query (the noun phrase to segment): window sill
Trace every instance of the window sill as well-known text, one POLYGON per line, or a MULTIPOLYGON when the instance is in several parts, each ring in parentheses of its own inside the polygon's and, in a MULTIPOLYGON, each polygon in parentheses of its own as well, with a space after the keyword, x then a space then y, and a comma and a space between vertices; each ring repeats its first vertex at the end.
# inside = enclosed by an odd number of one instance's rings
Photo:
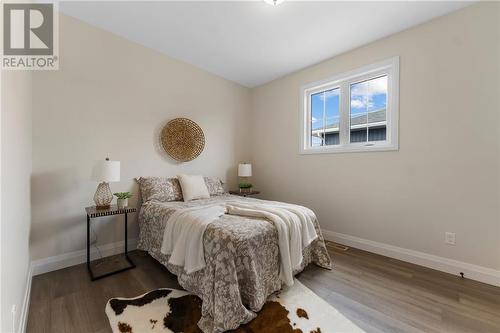
POLYGON ((384 144, 362 145, 358 145, 350 144, 352 145, 338 146, 332 146, 312 148, 305 148, 301 147, 300 154, 304 155, 315 154, 328 154, 345 153, 368 152, 396 151, 400 150, 399 149, 398 145, 392 144, 384 144))

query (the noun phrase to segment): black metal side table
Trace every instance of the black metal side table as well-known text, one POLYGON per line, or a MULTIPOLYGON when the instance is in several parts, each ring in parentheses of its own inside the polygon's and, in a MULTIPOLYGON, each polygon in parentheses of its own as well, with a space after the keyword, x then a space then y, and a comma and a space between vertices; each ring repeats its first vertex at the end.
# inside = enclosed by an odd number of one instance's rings
POLYGON ((87 268, 89 272, 92 281, 125 271, 136 267, 135 265, 128 255, 127 242, 127 231, 128 213, 136 212, 136 208, 131 207, 119 208, 115 205, 111 205, 109 209, 98 209, 94 206, 88 207, 85 208, 87 215, 87 268), (124 268, 103 274, 101 275, 95 276, 91 268, 90 253, 90 227, 91 219, 94 218, 115 215, 119 215, 124 213, 125 244, 124 253, 126 259, 130 265, 124 268))

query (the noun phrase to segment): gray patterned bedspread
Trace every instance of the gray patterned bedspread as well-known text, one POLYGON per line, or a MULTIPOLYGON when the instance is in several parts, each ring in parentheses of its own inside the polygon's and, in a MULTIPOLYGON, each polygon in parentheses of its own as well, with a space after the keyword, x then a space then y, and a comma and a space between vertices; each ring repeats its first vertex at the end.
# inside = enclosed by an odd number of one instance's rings
MULTIPOLYGON (((272 223, 264 219, 225 215, 208 226, 203 237, 206 267, 191 274, 185 273, 182 268, 168 263, 168 256, 160 252, 165 225, 168 218, 176 209, 236 200, 247 202, 262 201, 254 198, 246 198, 230 195, 223 195, 189 202, 157 202, 151 201, 143 204, 140 210, 139 217, 140 232, 138 248, 146 251, 178 277, 179 284, 187 290, 199 296, 202 300, 202 317, 197 325, 206 333, 217 333, 233 329, 252 320, 264 304, 268 296, 281 288, 282 284, 279 278, 279 259, 278 234, 272 223)), ((300 269, 293 273, 298 273, 311 262, 331 270, 331 263, 318 222, 314 221, 315 227, 319 237, 303 251, 304 259, 300 269)))

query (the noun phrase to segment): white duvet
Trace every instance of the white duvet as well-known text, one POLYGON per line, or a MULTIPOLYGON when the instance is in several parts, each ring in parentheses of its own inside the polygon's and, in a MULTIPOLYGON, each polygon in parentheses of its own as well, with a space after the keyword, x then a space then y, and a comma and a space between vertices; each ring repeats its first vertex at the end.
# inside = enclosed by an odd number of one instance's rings
POLYGON ((313 223, 315 216, 311 210, 302 206, 272 202, 266 203, 244 203, 235 201, 224 204, 197 207, 178 210, 171 215, 167 222, 163 238, 161 252, 170 255, 169 263, 183 267, 188 274, 204 268, 205 264, 203 246, 203 235, 208 225, 225 214, 264 218, 272 222, 278 231, 278 242, 280 254, 280 279, 288 286, 293 285, 293 270, 300 268, 303 259, 302 250, 318 237, 313 223))

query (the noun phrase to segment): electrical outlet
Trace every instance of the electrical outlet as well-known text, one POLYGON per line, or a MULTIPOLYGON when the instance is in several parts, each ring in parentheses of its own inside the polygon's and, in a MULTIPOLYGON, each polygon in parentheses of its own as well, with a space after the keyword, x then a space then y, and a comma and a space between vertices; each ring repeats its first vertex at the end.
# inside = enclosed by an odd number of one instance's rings
POLYGON ((449 245, 455 245, 456 243, 456 234, 451 232, 445 232, 445 243, 449 245))

